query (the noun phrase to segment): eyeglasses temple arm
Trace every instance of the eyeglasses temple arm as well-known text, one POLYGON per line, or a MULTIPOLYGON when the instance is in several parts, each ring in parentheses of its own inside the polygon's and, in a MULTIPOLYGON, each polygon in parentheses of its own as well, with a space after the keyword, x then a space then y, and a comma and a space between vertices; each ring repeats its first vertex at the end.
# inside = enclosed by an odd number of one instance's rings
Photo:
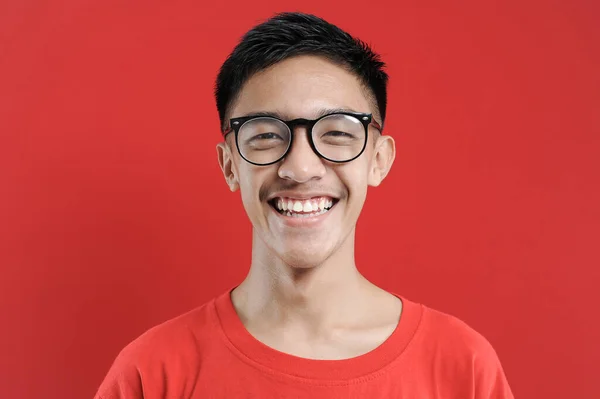
POLYGON ((382 129, 381 125, 376 121, 373 119, 372 118, 371 123, 376 129, 377 129, 381 131, 382 129))

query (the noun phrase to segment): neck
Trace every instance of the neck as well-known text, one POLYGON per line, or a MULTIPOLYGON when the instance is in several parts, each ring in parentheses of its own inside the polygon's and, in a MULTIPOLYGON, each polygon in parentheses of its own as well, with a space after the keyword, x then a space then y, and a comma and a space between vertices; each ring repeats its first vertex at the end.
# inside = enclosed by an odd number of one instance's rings
POLYGON ((357 270, 354 259, 354 231, 352 231, 340 247, 327 259, 322 264, 302 268, 287 264, 270 250, 256 233, 253 234, 252 262, 249 274, 239 287, 234 290, 232 299, 243 320, 264 320, 271 324, 302 324, 318 328, 327 328, 333 325, 349 323, 364 307, 372 285, 357 270))

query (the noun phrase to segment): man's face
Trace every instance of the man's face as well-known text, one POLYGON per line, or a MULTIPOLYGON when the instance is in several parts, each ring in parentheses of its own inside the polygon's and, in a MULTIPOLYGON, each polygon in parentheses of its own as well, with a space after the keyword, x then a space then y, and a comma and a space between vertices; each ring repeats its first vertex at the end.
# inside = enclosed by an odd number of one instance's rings
MULTIPOLYGON (((380 134, 370 125, 365 153, 351 162, 338 164, 324 160, 314 153, 310 146, 306 128, 296 127, 291 150, 283 160, 269 166, 257 166, 244 161, 237 152, 234 134, 228 134, 226 142, 218 145, 219 161, 231 190, 240 189, 244 207, 253 225, 255 234, 275 256, 294 267, 309 267, 319 265, 340 248, 349 237, 353 237, 355 225, 365 200, 368 185, 378 185, 393 163, 394 149, 392 138, 380 134), (292 212, 281 210, 292 205, 292 212)), ((348 71, 322 58, 311 56, 302 56, 286 60, 256 74, 247 81, 231 109, 230 117, 239 117, 260 112, 270 112, 285 120, 298 118, 315 119, 326 110, 345 109, 360 113, 373 113, 376 119, 381 122, 358 79, 348 71)))

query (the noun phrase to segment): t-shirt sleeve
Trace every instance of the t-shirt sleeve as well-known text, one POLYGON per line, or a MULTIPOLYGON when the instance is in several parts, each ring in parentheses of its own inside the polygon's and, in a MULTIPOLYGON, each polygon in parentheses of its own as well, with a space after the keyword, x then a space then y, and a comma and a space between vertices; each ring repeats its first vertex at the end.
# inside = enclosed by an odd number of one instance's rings
POLYGON ((420 334, 415 342, 415 346, 421 349, 416 358, 426 363, 420 367, 426 367, 427 363, 432 364, 434 372, 433 384, 439 397, 450 398, 489 399, 514 399, 497 353, 489 341, 481 334, 456 317, 426 308, 423 318, 420 334))
POLYGON ((93 399, 140 399, 144 398, 141 374, 133 362, 125 355, 122 352, 116 359, 99 388, 93 399))
POLYGON ((189 327, 189 322, 184 318, 179 318, 153 328, 147 331, 129 344, 119 353, 99 388, 95 399, 133 399, 180 398, 189 396, 194 387, 189 381, 198 374, 200 367, 200 352, 196 336, 189 327))
POLYGON ((475 399, 514 399, 506 377, 497 354, 489 342, 484 341, 484 345, 481 345, 480 350, 474 358, 474 369, 475 395, 475 399))

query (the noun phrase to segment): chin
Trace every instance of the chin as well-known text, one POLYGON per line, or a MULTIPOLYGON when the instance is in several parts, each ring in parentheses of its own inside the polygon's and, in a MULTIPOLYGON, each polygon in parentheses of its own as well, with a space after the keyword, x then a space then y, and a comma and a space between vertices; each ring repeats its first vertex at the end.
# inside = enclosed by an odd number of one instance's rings
POLYGON ((284 253, 281 257, 282 261, 290 267, 294 269, 311 269, 317 267, 323 263, 327 260, 329 254, 323 253, 322 248, 321 251, 311 251, 309 252, 301 250, 291 250, 284 253))

